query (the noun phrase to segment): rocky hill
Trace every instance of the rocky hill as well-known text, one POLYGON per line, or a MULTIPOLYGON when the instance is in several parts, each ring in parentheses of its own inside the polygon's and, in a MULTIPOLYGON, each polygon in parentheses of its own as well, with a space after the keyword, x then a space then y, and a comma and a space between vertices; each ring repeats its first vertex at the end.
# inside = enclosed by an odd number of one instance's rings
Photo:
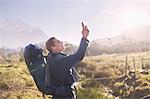
POLYGON ((149 39, 150 31, 150 26, 141 26, 143 27, 138 27, 126 30, 125 32, 115 37, 109 38, 104 38, 95 40, 90 43, 87 53, 87 55, 100 55, 104 53, 110 54, 113 53, 119 53, 136 52, 141 52, 145 51, 150 50, 150 37, 149 39))
POLYGON ((43 41, 48 38, 47 37, 39 28, 33 28, 31 27, 27 24, 21 21, 3 21, 1 22, 0 20, 0 47, 13 48, 23 47, 24 46, 29 43, 36 43, 42 41, 43 41))

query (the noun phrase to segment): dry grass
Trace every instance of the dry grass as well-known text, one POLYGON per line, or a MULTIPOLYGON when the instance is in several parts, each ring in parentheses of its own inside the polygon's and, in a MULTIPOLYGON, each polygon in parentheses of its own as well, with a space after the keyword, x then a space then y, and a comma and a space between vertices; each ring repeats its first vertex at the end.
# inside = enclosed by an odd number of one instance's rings
MULTIPOLYGON (((96 56, 85 57, 83 61, 79 64, 78 65, 78 70, 81 75, 82 79, 79 85, 81 85, 78 89, 78 95, 79 99, 113 99, 113 97, 107 97, 109 93, 107 92, 111 91, 112 94, 129 99, 138 98, 150 94, 150 72, 149 70, 149 74, 142 74, 137 70, 141 69, 142 61, 141 63, 141 58, 143 58, 143 65, 147 68, 149 68, 150 60, 150 54, 149 52, 145 52, 143 53, 119 54, 104 55, 96 56), (125 71, 126 54, 127 56, 128 54, 128 65, 130 70, 133 70, 133 56, 135 60, 136 71, 136 75, 137 74, 135 83, 136 89, 134 90, 130 83, 132 83, 132 78, 129 74, 127 79, 124 75, 125 71), (106 79, 98 81, 94 80, 94 78, 113 78, 111 79, 106 79), (117 78, 120 77, 119 79, 117 78)), ((0 99, 34 99, 32 98, 38 99, 42 99, 42 94, 38 91, 32 78, 25 64, 22 60, 21 61, 19 56, 12 55, 13 59, 10 63, 5 61, 3 58, 1 63, 0 66, 0 99)))

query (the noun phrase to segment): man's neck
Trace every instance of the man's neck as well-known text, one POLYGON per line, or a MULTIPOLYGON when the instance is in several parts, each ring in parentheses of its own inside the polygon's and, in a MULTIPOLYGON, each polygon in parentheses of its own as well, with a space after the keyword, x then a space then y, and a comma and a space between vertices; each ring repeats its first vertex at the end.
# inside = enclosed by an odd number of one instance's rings
POLYGON ((61 53, 63 51, 54 51, 51 53, 61 53))

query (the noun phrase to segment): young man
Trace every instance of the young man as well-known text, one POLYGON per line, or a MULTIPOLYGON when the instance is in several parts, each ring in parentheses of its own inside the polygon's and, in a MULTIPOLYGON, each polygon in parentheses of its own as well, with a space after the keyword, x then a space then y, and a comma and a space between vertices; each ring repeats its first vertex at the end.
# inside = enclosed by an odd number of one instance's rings
MULTIPOLYGON (((46 75, 46 79, 49 79, 49 76, 51 76, 51 82, 46 82, 46 83, 48 87, 48 83, 50 83, 56 86, 61 86, 61 85, 65 86, 69 86, 71 87, 75 81, 76 81, 75 76, 73 72, 75 68, 74 67, 76 64, 82 60, 85 54, 86 49, 88 45, 89 40, 88 42, 87 38, 89 34, 89 31, 86 25, 85 27, 83 23, 82 24, 82 37, 79 48, 78 48, 77 52, 73 54, 68 56, 62 53, 61 53, 64 49, 63 43, 54 37, 50 38, 46 43, 46 47, 49 52, 47 62, 48 66, 48 71, 49 75, 46 75)), ((74 91, 73 89, 72 93, 66 96, 53 95, 53 99, 76 99, 76 96, 74 91)))

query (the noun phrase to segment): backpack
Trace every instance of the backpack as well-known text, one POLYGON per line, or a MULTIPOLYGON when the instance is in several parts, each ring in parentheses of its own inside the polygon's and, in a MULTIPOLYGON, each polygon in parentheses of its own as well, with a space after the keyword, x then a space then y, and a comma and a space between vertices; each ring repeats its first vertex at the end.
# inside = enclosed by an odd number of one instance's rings
POLYGON ((32 44, 29 44, 29 45, 25 47, 24 54, 25 62, 30 73, 32 75, 33 79, 36 84, 36 85, 40 92, 41 91, 43 94, 44 97, 44 94, 49 95, 53 95, 66 96, 71 93, 73 89, 69 86, 55 86, 51 84, 49 86, 45 86, 45 82, 46 68, 45 70, 46 66, 46 57, 42 55, 43 50, 37 46, 32 44))
POLYGON ((45 73, 46 63, 46 59, 43 55, 42 53, 43 51, 42 49, 35 45, 29 44, 29 45, 25 47, 24 54, 25 61, 28 69, 33 78, 35 83, 36 83, 36 85, 39 90, 40 91, 45 94, 48 95, 53 95, 55 91, 56 87, 55 89, 55 86, 51 86, 47 87, 45 85, 45 73))

